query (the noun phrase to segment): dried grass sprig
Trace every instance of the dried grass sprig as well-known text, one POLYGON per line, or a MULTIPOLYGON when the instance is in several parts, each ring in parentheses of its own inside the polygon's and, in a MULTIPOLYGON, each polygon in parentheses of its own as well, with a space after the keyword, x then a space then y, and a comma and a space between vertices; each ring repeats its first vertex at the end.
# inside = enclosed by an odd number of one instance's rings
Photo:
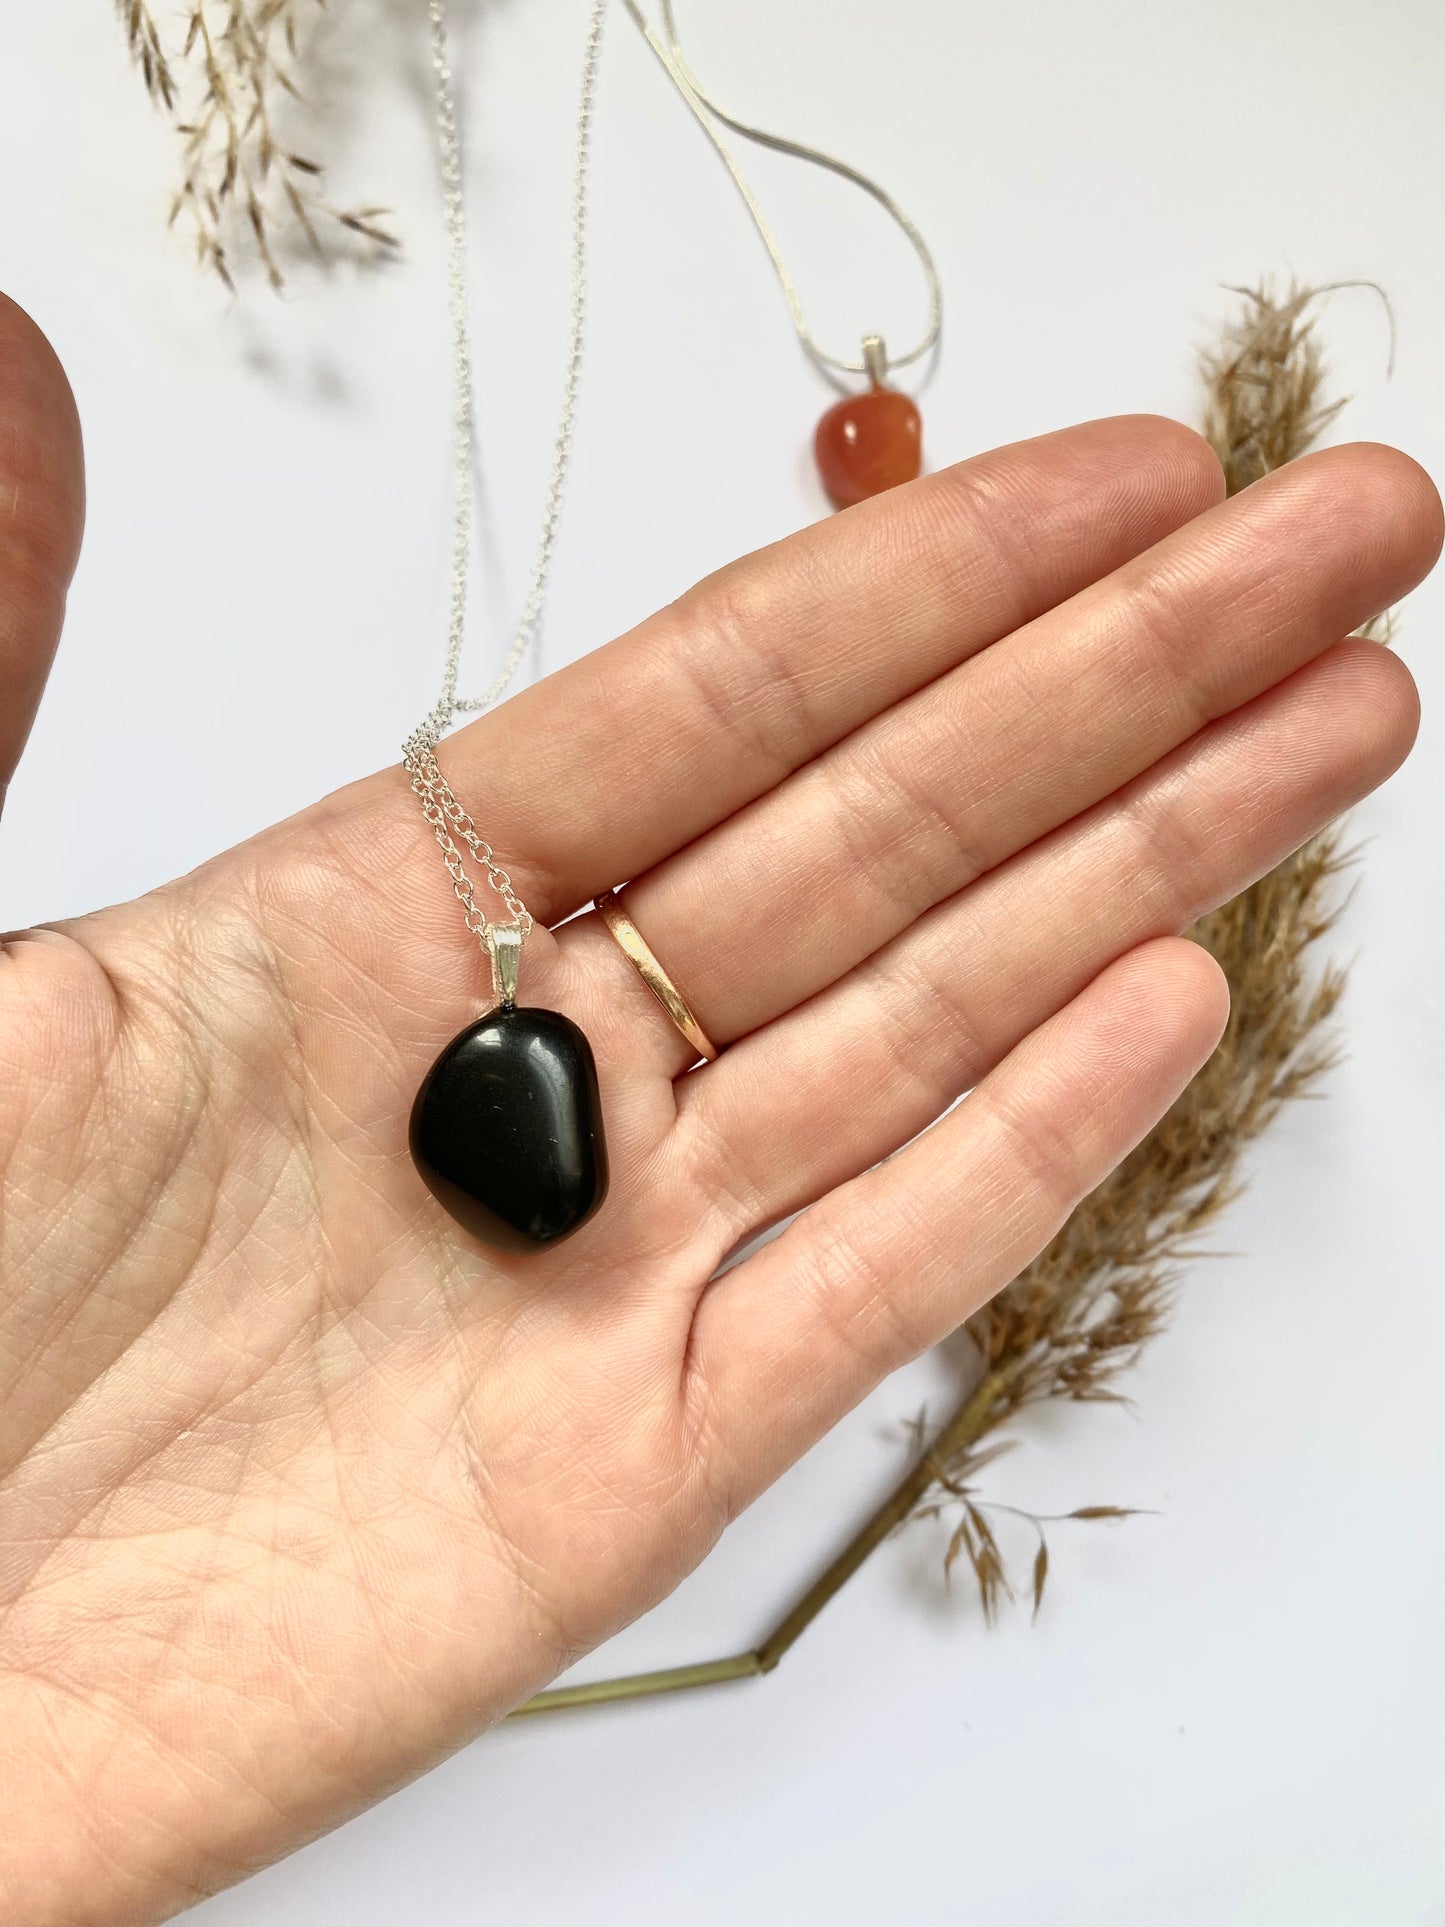
MULTIPOLYGON (((974 1515, 983 1507, 975 1484, 988 1444, 1032 1407, 1051 1401, 1119 1401, 1119 1381, 1166 1323, 1182 1266, 1201 1254, 1200 1240, 1240 1191, 1242 1159, 1285 1104, 1308 1092, 1337 1059, 1331 1024, 1346 982, 1338 965, 1312 970, 1311 954, 1339 916, 1338 878, 1347 861, 1338 826, 1323 833, 1229 904, 1201 920, 1191 934, 1215 955, 1229 981, 1233 1008, 1221 1047, 1149 1138, 1080 1206, 1050 1246, 1017 1280, 967 1324, 981 1359, 981 1380, 930 1446, 936 1479, 913 1516, 934 1516, 951 1500, 964 1511, 947 1559, 970 1558, 988 1616, 999 1595, 995 1545, 979 1537, 974 1515)), ((1293 287, 1280 296, 1266 286, 1237 290, 1243 306, 1218 343, 1200 357, 1206 393, 1204 429, 1223 465, 1230 495, 1304 452, 1345 405, 1326 397, 1326 376, 1311 309, 1325 290, 1293 287)), ((1118 1517, 1116 1508, 1084 1507, 1069 1518, 1118 1517)), ((1045 1574, 1043 1523, 1036 1521, 1045 1574)))
POLYGON ((1292 286, 1278 296, 1269 283, 1227 290, 1241 297, 1242 310, 1217 341, 1199 355, 1206 400, 1201 428, 1220 458, 1231 495, 1305 452, 1346 406, 1346 397, 1325 400, 1326 377, 1322 352, 1314 327, 1320 298, 1350 288, 1368 289, 1381 299, 1389 331, 1387 378, 1394 366, 1395 318, 1387 290, 1371 280, 1350 280, 1309 287, 1292 286))
POLYGON ((316 18, 327 0, 191 0, 180 12, 175 36, 169 46, 145 0, 114 0, 132 53, 152 101, 171 117, 182 140, 182 179, 170 209, 170 224, 185 220, 192 230, 198 260, 234 292, 233 262, 248 257, 259 264, 274 289, 285 282, 278 257, 285 242, 302 242, 319 258, 333 253, 340 238, 356 239, 371 254, 387 253, 398 245, 382 207, 339 208, 325 196, 323 167, 288 141, 282 124, 302 95, 295 75, 301 59, 303 14, 316 18))
POLYGON ((127 36, 128 45, 133 58, 141 70, 147 92, 159 105, 170 111, 175 105, 176 93, 174 78, 153 17, 144 0, 114 0, 127 36))

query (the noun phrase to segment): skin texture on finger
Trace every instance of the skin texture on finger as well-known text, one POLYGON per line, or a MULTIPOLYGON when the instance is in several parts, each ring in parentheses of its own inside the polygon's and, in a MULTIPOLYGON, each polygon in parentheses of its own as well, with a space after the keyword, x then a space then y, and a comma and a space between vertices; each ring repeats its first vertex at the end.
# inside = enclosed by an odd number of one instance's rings
POLYGON ((11 779, 36 712, 60 634, 67 590, 78 558, 84 514, 83 457, 78 419, 67 379, 42 332, 17 304, 0 294, 0 801, 11 779))
POLYGON ((746 1504, 886 1375, 946 1335, 1009 1281, 1044 1247, 1083 1196, 1101 1182, 1165 1112, 1216 1046, 1228 1015, 1228 992, 1218 966, 1195 945, 1167 937, 1123 956, 1015 1049, 965 1101, 894 1158, 832 1192, 768 1245, 710 1286, 695 1317, 688 1359, 689 1392, 721 1462, 731 1461, 731 1501, 746 1504))
MULTIPOLYGON (((827 519, 718 572, 631 632, 520 694, 446 741, 439 758, 457 792, 541 921, 553 922, 686 843, 879 711, 1133 556, 1221 498, 1224 487, 1215 456, 1194 432, 1162 418, 1135 415, 1091 423, 993 451, 827 519)), ((341 795, 358 819, 392 786, 385 775, 341 795)))
POLYGON ((1418 698, 1408 670, 1380 644, 1347 640, 1252 703, 1210 727, 1127 787, 938 907, 827 991, 737 1045, 714 1066, 680 1085, 680 1128, 719 1171, 720 1246, 726 1250, 881 1159, 925 1127, 1121 953, 1154 938, 1178 933, 1247 886, 1391 774, 1409 752, 1418 722, 1418 698), (816 1127, 825 1096, 834 1125, 825 1133, 816 1127))
POLYGON ((1424 473, 1396 451, 1365 445, 1337 449, 1290 464, 881 715, 627 890, 627 910, 682 987, 708 1035, 723 1045, 812 995, 959 888, 1136 776, 1204 725, 1254 697, 1412 588, 1434 563, 1441 541, 1440 502, 1424 473))

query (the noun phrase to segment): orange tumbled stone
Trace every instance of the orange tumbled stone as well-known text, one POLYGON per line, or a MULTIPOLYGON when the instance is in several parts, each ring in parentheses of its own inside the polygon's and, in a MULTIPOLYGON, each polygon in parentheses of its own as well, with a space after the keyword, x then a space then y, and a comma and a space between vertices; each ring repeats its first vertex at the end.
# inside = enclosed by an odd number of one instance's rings
POLYGON ((917 477, 921 470, 921 416, 912 399, 898 390, 876 385, 866 392, 840 400, 822 416, 815 434, 815 454, 822 481, 835 507, 845 508, 917 477))

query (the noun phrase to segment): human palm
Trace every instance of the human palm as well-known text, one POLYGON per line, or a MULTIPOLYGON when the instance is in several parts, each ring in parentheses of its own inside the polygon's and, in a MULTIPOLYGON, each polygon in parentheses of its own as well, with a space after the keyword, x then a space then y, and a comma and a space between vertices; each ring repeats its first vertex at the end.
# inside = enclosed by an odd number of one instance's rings
MULTIPOLYGON (((573 1015, 597 1052, 614 1178, 604 1210, 567 1244, 523 1257, 479 1249, 439 1210, 407 1157, 411 1096, 439 1048, 486 1004, 489 980, 400 768, 368 778, 139 902, 8 939, 0 969, 0 1728, 0 1918, 17 1926, 154 1920, 283 1852, 460 1744, 670 1589, 725 1523, 885 1373, 939 1338, 1012 1277, 1171 1101, 1218 1038, 1226 997, 1213 963, 1175 935, 1386 775, 1412 740, 1415 696, 1398 661, 1348 633, 1415 583, 1437 552, 1440 510, 1427 480, 1401 455, 1360 447, 1305 460, 1228 505, 1205 445, 1173 424, 1129 417, 1018 445, 865 505, 726 570, 638 629, 463 731, 441 750, 447 772, 539 921, 525 952, 521 999, 573 1015), (702 1071, 586 904, 629 877, 631 913, 727 1054, 702 1071), (807 1205, 781 1235, 718 1276, 740 1244, 807 1205)), ((0 309, 0 607, 8 615, 1 724, 12 763, 39 692, 79 532, 79 452, 65 380, 18 310, 0 309)))

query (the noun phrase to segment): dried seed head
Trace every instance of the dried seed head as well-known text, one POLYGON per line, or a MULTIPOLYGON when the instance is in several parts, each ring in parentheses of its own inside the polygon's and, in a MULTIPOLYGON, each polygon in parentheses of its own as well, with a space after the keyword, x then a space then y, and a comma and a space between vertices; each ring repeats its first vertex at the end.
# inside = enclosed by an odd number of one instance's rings
POLYGON ((293 119, 302 95, 293 71, 303 48, 302 16, 316 17, 325 0, 187 0, 169 51, 146 0, 114 0, 130 49, 152 100, 170 115, 183 143, 183 182, 171 205, 170 221, 187 214, 195 230, 197 258, 234 292, 229 250, 261 267, 273 288, 284 285, 278 255, 295 240, 321 258, 360 242, 365 256, 382 256, 400 245, 379 208, 341 209, 323 196, 323 169, 278 138, 277 116, 293 119))

